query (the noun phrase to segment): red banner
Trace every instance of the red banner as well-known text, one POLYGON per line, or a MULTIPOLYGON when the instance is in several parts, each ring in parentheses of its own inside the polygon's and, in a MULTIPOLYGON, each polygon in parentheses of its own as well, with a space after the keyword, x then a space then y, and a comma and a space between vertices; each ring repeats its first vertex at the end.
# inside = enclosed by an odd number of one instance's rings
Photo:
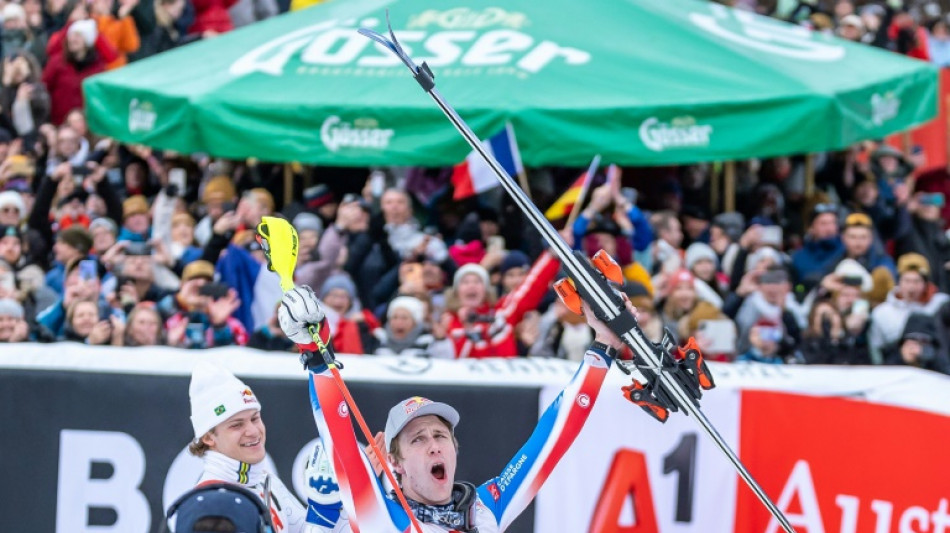
MULTIPOLYGON (((950 417, 925 412, 844 399, 795 395, 775 392, 742 391, 740 457, 800 533, 898 532, 903 533, 950 532, 948 501, 950 494, 950 417)), ((737 499, 735 533, 770 533, 781 530, 752 492, 740 484, 737 499)))

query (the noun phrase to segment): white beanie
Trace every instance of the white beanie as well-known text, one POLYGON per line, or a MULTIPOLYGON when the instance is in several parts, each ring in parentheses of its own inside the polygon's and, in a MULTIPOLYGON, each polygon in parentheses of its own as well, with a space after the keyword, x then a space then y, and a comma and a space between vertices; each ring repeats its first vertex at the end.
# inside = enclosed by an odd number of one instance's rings
POLYGON ((399 296, 391 301, 387 310, 387 319, 391 319, 395 310, 399 309, 403 309, 409 312, 412 316, 417 326, 422 325, 424 318, 424 303, 417 298, 410 296, 399 296))
POLYGON ((866 268, 854 259, 847 258, 840 261, 834 270, 834 274, 841 276, 843 278, 860 278, 861 282, 860 289, 863 292, 870 292, 873 288, 873 278, 866 268))
POLYGON ((95 42, 98 35, 98 31, 95 20, 91 19, 84 19, 73 22, 69 27, 67 31, 67 35, 75 33, 78 33, 82 35, 87 46, 91 47, 95 42))
POLYGON ((251 389, 227 370, 211 363, 199 361, 193 370, 189 391, 191 406, 191 419, 196 441, 206 433, 235 414, 248 410, 260 410, 261 406, 251 389))
POLYGON ((459 268, 456 272, 453 279, 453 287, 457 287, 462 278, 463 277, 468 274, 476 274, 481 278, 486 287, 490 287, 490 282, 489 275, 486 269, 477 263, 468 263, 459 268))
POLYGON ((16 3, 10 2, 5 5, 0 15, 0 21, 12 20, 15 19, 26 20, 26 15, 23 7, 16 3))
POLYGON ((0 208, 8 206, 14 206, 19 210, 21 218, 26 216, 26 209, 25 204, 20 194, 15 191, 5 191, 0 193, 0 208))
POLYGON ((718 264, 718 258, 714 250, 707 244, 701 242, 697 242, 690 245, 685 252, 685 261, 687 269, 692 269, 695 264, 703 259, 707 259, 711 261, 715 264, 718 264))

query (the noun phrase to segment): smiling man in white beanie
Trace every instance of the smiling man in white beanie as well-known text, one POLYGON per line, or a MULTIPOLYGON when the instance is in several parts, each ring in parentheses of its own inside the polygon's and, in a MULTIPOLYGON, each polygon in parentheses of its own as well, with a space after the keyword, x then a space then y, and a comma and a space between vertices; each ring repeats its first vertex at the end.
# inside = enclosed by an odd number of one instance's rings
MULTIPOLYGON (((307 510, 286 487, 276 474, 266 470, 263 464, 265 457, 266 428, 261 418, 261 404, 252 390, 227 370, 207 362, 198 362, 193 371, 189 392, 191 407, 191 417, 195 438, 189 446, 190 452, 204 461, 204 469, 197 485, 224 482, 238 484, 257 494, 270 509, 275 533, 321 533, 329 530, 306 524, 307 510)), ((327 461, 320 457, 322 449, 316 453, 318 460, 311 459, 308 464, 327 461)))

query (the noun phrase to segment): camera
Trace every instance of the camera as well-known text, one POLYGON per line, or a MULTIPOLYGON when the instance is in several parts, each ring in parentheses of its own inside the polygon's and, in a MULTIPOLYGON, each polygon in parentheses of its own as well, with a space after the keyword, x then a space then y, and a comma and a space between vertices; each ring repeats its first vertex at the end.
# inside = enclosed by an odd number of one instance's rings
POLYGON ((490 314, 479 314, 471 311, 465 319, 465 322, 470 323, 492 323, 495 317, 490 314))
POLYGON ((146 256, 151 255, 152 251, 151 247, 149 244, 142 242, 128 242, 125 247, 124 250, 125 255, 134 256, 146 256))
POLYGON ((222 283, 209 282, 201 286, 198 291, 200 296, 208 296, 214 299, 219 299, 225 297, 229 291, 229 285, 222 283))

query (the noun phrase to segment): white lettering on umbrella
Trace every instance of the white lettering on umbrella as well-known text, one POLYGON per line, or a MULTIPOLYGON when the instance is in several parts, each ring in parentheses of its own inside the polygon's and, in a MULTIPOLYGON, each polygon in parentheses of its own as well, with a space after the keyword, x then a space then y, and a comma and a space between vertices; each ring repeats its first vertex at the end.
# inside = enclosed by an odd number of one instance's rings
POLYGON ((885 122, 896 117, 899 112, 901 101, 893 92, 889 92, 882 95, 875 92, 871 98, 871 103, 872 121, 876 126, 880 126, 885 122))
MULTIPOLYGON (((569 65, 580 65, 589 62, 591 57, 589 52, 546 40, 540 42, 530 34, 512 29, 497 29, 480 32, 474 30, 491 24, 519 28, 527 21, 523 14, 489 10, 482 12, 459 11, 450 15, 433 11, 427 11, 413 18, 410 27, 424 27, 430 24, 452 28, 431 33, 423 30, 395 30, 395 34, 405 50, 417 63, 426 62, 432 67, 464 67, 470 69, 496 67, 523 75, 537 72, 558 59, 569 65), (421 48, 429 55, 417 55, 414 48, 421 48)), ((258 72, 276 76, 284 75, 288 63, 299 54, 299 65, 309 67, 340 67, 402 69, 402 64, 388 49, 358 34, 353 21, 342 24, 332 19, 300 29, 256 47, 236 60, 228 71, 236 77, 258 72)), ((359 26, 376 27, 381 22, 371 17, 359 21, 359 26)))
POLYGON ((277 76, 283 74, 283 70, 290 58, 309 43, 316 35, 335 25, 336 21, 330 20, 302 28, 279 38, 266 42, 240 57, 230 66, 229 73, 235 76, 241 76, 257 72, 261 72, 277 76))
POLYGON ((839 45, 814 41, 815 34, 805 28, 779 23, 765 17, 742 11, 731 11, 721 6, 710 6, 713 14, 690 13, 689 18, 692 23, 712 34, 738 44, 766 52, 802 60, 826 62, 841 60, 845 54, 845 48, 839 45), (725 27, 724 22, 734 26, 737 21, 740 27, 734 29, 725 27))
POLYGON ((660 122, 656 117, 650 117, 639 126, 639 135, 646 148, 657 152, 672 148, 697 147, 708 146, 713 129, 710 125, 696 124, 692 117, 682 117, 675 119, 669 123, 660 122))
POLYGON ((368 124, 364 125, 357 121, 351 123, 342 121, 339 116, 331 115, 324 120, 320 130, 321 141, 330 151, 335 152, 343 148, 362 148, 383 149, 387 148, 394 133, 394 129, 386 129, 378 128, 375 119, 362 119, 368 124))

